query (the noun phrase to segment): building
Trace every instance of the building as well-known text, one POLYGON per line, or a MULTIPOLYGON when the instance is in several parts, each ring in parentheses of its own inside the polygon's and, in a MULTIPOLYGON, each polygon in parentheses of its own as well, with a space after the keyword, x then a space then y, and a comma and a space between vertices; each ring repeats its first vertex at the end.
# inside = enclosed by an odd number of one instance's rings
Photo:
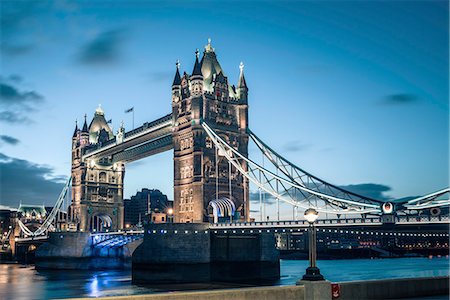
POLYGON ((96 149, 114 141, 115 137, 105 118, 103 110, 98 106, 89 127, 87 124, 86 116, 81 131, 76 124, 72 139, 72 202, 70 208, 70 222, 69 227, 81 231, 101 231, 110 230, 115 231, 122 228, 124 211, 123 204, 123 180, 125 171, 125 167, 123 163, 112 162, 110 158, 83 160, 82 157, 88 151, 95 151, 96 149))
POLYGON ((125 228, 135 226, 139 224, 139 221, 142 225, 145 221, 156 222, 167 222, 167 216, 172 210, 172 201, 168 200, 167 196, 157 189, 150 189, 144 188, 140 191, 139 191, 129 199, 124 199, 124 216, 125 228))
POLYGON ((246 157, 248 152, 248 90, 243 70, 243 64, 240 65, 240 73, 237 86, 230 84, 217 58, 215 51, 209 39, 201 59, 197 50, 193 69, 191 74, 184 73, 180 75, 178 63, 172 86, 172 103, 174 162, 174 199, 175 223, 228 222, 232 220, 249 221, 249 197, 248 182, 235 167, 230 165, 223 153, 217 153, 212 141, 205 133, 201 123, 206 122, 222 138, 246 157))

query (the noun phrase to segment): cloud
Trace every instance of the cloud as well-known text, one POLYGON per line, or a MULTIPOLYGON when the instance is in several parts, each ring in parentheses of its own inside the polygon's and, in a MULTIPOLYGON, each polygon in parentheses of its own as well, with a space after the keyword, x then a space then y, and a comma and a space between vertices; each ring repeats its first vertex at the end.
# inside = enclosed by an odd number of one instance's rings
POLYGON ((363 183, 361 184, 355 184, 351 185, 341 186, 340 187, 351 192, 364 196, 377 200, 392 200, 392 198, 384 194, 384 193, 388 192, 392 190, 391 187, 385 185, 373 183, 363 183))
POLYGON ((416 97, 418 96, 411 94, 401 93, 399 94, 392 94, 387 96, 382 100, 383 104, 394 105, 405 105, 417 103, 419 101, 419 97, 416 97))
POLYGON ((40 204, 53 205, 57 198, 63 187, 62 176, 55 176, 51 167, 36 164, 26 160, 10 157, 0 152, 0 167, 1 171, 0 182, 1 186, 0 193, 1 204, 10 206, 17 207, 20 201, 27 204, 40 204))
POLYGON ((173 71, 155 71, 145 75, 145 77, 149 78, 152 82, 160 82, 169 80, 173 79, 175 72, 173 71))
MULTIPOLYGON (((262 196, 263 203, 270 205, 274 204, 276 200, 272 195, 264 191, 261 192, 261 198, 262 196)), ((259 191, 250 191, 249 194, 250 203, 255 205, 260 203, 260 195, 259 191)))
POLYGON ((25 91, 21 92, 15 87, 9 84, 4 83, 0 83, 0 104, 3 106, 20 106, 25 109, 29 111, 29 110, 33 110, 32 106, 43 101, 43 97, 35 91, 25 91))
POLYGON ((2 8, 0 11, 0 25, 2 29, 2 33, 0 36, 0 45, 2 53, 11 56, 18 56, 29 52, 33 50, 37 42, 34 33, 38 19, 36 16, 37 8, 45 4, 38 1, 4 1, 2 4, 2 8))
POLYGON ((12 145, 17 145, 20 141, 17 139, 11 136, 5 135, 0 135, 0 141, 7 144, 12 145))
POLYGON ((117 63, 121 59, 120 52, 120 46, 124 38, 124 29, 115 29, 113 30, 106 31, 100 34, 90 42, 83 46, 78 56, 78 62, 84 65, 109 65, 117 63))
POLYGON ((296 140, 288 143, 283 146, 283 150, 286 152, 297 152, 304 151, 310 148, 311 146, 312 145, 302 143, 301 141, 297 140, 296 140))
POLYGON ((44 101, 44 97, 36 91, 30 90, 21 90, 15 85, 23 82, 23 78, 20 76, 15 74, 7 77, 0 77, 0 122, 3 122, 11 124, 28 124, 33 121, 29 118, 30 112, 37 111, 40 106, 44 101))
POLYGON ((13 111, 1 111, 0 114, 0 122, 2 122, 12 124, 29 124, 34 122, 29 118, 24 116, 23 116, 19 113, 17 113, 13 111))

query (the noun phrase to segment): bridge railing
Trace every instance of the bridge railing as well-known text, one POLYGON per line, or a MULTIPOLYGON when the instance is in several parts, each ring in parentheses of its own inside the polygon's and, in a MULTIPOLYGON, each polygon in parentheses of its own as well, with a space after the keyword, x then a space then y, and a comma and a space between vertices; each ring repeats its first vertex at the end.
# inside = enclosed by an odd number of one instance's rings
POLYGON ((396 217, 396 223, 425 223, 425 222, 429 223, 438 222, 440 223, 445 222, 449 222, 450 220, 449 215, 441 215, 435 216, 429 215, 426 215, 422 216, 400 216, 396 217))
MULTIPOLYGON (((293 220, 283 221, 264 221, 246 222, 224 223, 219 223, 211 224, 211 228, 218 228, 225 227, 230 228, 237 227, 241 228, 250 227, 305 227, 309 225, 306 220, 293 220)), ((362 224, 366 225, 375 224, 381 224, 381 218, 377 217, 378 218, 373 218, 345 219, 324 219, 316 221, 317 226, 339 225, 352 224, 362 224)))

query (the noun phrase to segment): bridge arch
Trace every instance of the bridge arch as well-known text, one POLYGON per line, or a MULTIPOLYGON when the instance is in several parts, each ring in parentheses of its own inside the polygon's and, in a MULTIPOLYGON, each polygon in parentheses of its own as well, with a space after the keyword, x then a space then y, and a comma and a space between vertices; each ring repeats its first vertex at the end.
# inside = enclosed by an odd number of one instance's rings
POLYGON ((112 219, 108 214, 100 213, 91 216, 90 222, 89 225, 89 229, 92 233, 94 231, 98 232, 102 232, 111 229, 113 224, 112 219))
POLYGON ((228 221, 232 220, 236 211, 236 207, 234 201, 228 197, 219 197, 215 199, 210 201, 208 205, 208 215, 213 217, 213 221, 214 223, 218 223, 222 221, 228 221))

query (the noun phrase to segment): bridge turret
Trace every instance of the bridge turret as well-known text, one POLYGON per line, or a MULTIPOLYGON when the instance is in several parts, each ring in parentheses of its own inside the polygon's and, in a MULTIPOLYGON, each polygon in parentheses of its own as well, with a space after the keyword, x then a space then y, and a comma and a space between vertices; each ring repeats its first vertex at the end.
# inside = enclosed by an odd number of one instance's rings
POLYGON ((172 86, 172 97, 178 101, 173 101, 173 117, 174 173, 174 216, 175 222, 201 222, 213 220, 210 202, 227 197, 227 203, 232 203, 236 208, 232 219, 248 220, 248 182, 244 181, 235 168, 229 166, 223 157, 216 155, 215 149, 200 123, 202 119, 222 135, 242 153, 247 154, 248 137, 246 131, 240 128, 246 129, 246 114, 247 104, 241 104, 235 88, 228 84, 228 80, 216 56, 215 51, 209 38, 201 62, 197 49, 195 63, 191 76, 185 73, 181 78, 180 86, 172 86), (181 94, 179 98, 174 97, 179 90, 181 94), (244 120, 241 126, 240 119, 244 120), (245 116, 240 118, 240 113, 245 116))
POLYGON ((196 97, 203 94, 203 75, 201 69, 201 65, 199 62, 199 50, 197 49, 195 53, 196 57, 194 67, 192 74, 190 78, 191 86, 191 92, 194 98, 195 97, 196 97))
POLYGON ((237 88, 237 92, 239 99, 241 103, 247 103, 248 97, 248 89, 245 78, 244 73, 244 65, 242 61, 239 66, 240 70, 240 74, 237 88))
POLYGON ((244 65, 242 61, 239 66, 240 70, 240 74, 238 84, 237 91, 237 95, 239 98, 239 103, 238 107, 239 115, 239 127, 241 131, 245 133, 248 127, 248 89, 245 78, 244 73, 244 65))
POLYGON ((87 123, 87 119, 86 121, 87 116, 85 113, 84 118, 84 124, 81 131, 80 136, 80 146, 83 148, 89 144, 89 133, 87 123))
POLYGON ((76 127, 75 125, 75 129, 73 135, 73 139, 77 138, 77 137, 79 133, 78 123, 79 122, 75 121, 76 127))
POLYGON ((179 60, 177 60, 176 65, 176 71, 174 79, 172 86, 172 105, 173 119, 173 123, 175 123, 176 119, 176 115, 179 110, 179 108, 181 104, 181 77, 179 71, 180 64, 179 60))

